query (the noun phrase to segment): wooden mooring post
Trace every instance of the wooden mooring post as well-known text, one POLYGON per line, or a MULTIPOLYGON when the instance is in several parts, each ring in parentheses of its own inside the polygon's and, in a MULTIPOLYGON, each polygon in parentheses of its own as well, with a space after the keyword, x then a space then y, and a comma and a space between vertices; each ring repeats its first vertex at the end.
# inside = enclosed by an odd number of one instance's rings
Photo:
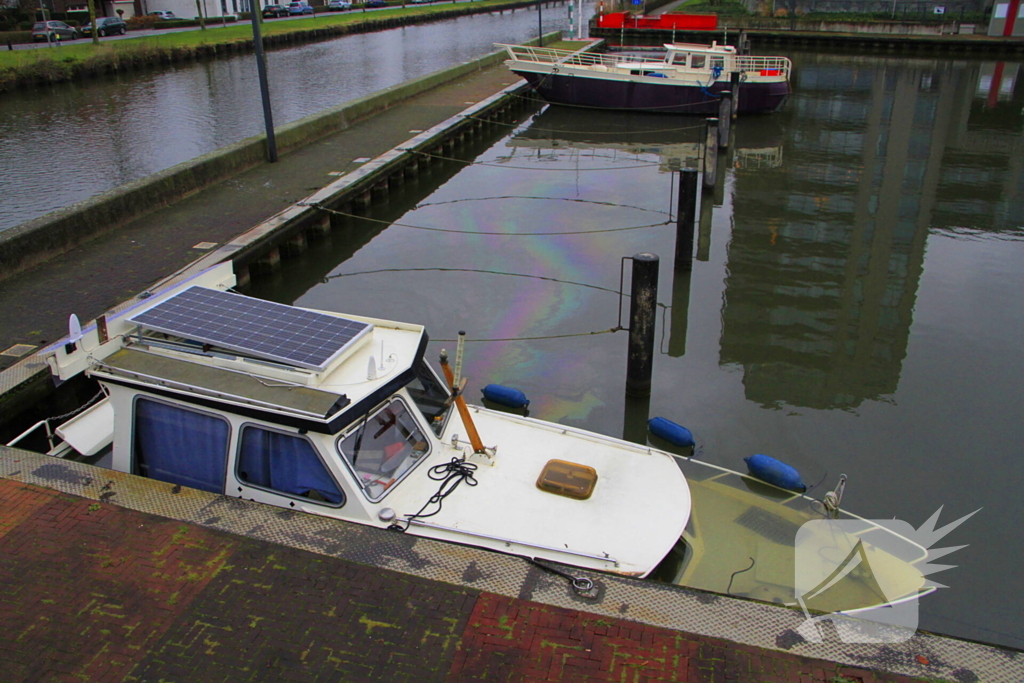
POLYGON ((632 271, 629 334, 626 387, 626 395, 634 397, 650 396, 651 391, 655 337, 659 263, 659 256, 649 253, 639 253, 632 257, 633 266, 632 271))
POLYGON ((677 220, 676 247, 674 265, 674 270, 688 270, 692 268, 692 257, 694 240, 695 220, 697 200, 698 170, 688 168, 679 170, 679 194, 677 206, 677 220))
POLYGON ((703 172, 703 187, 704 191, 712 190, 715 186, 717 175, 718 126, 718 118, 706 118, 706 132, 704 148, 703 172))

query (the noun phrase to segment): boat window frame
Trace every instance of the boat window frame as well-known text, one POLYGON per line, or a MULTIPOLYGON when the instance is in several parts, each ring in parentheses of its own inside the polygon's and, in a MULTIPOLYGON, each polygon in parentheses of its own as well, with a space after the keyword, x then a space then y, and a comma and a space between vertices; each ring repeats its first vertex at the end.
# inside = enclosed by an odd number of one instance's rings
MULTIPOLYGON (((347 429, 337 436, 334 443, 335 450, 351 476, 351 479, 370 503, 379 503, 393 491, 415 470, 425 461, 429 460, 434 451, 434 442, 430 435, 434 433, 429 427, 425 428, 420 418, 422 414, 417 405, 411 408, 408 401, 401 395, 395 394, 368 411, 358 419, 351 423, 347 429), (369 491, 369 485, 364 486, 362 478, 342 446, 343 441, 363 428, 375 417, 395 403, 400 404, 411 418, 422 436, 427 447, 423 453, 415 458, 416 462, 409 466, 397 477, 390 481, 376 497, 372 496, 369 491)), ((411 454, 406 456, 407 461, 411 454)))
POLYGON ((131 411, 129 440, 130 446, 130 474, 152 481, 164 481, 141 473, 137 450, 137 405, 140 400, 149 401, 188 412, 218 419, 227 425, 227 433, 224 451, 224 468, 223 475, 224 484, 220 494, 226 493, 228 474, 230 470, 231 445, 235 436, 233 426, 230 419, 221 413, 200 409, 189 403, 181 403, 140 391, 131 396, 131 411))
POLYGON ((708 55, 703 53, 691 53, 690 68, 703 70, 709 68, 707 67, 708 61, 708 55))
MULTIPOLYGON (((409 389, 409 383, 407 383, 404 388, 410 394, 410 398, 424 420, 428 422, 428 430, 434 433, 437 438, 440 439, 455 409, 454 400, 445 410, 445 416, 438 425, 438 429, 434 430, 434 425, 428 420, 427 416, 409 389)), ((425 358, 421 356, 411 367, 417 381, 422 381, 418 368, 421 367, 425 369, 436 384, 445 392, 445 396, 450 398, 452 394, 451 390, 446 383, 437 372, 425 358)))
POLYGON ((238 428, 238 435, 235 441, 233 475, 238 484, 251 488, 305 503, 311 503, 333 509, 339 509, 345 506, 349 500, 344 488, 335 474, 331 469, 323 453, 316 447, 316 443, 306 435, 296 431, 291 431, 275 425, 270 425, 249 421, 240 424, 238 428), (241 478, 239 474, 243 441, 244 430, 251 427, 302 439, 308 443, 331 480, 336 486, 341 497, 341 501, 337 504, 252 483, 241 478))

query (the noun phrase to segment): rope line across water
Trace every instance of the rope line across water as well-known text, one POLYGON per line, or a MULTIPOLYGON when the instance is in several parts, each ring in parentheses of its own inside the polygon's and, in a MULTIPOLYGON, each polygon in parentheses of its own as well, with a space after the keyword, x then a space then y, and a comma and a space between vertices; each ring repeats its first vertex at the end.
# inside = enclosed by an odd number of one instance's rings
POLYGON ((556 231, 542 232, 514 232, 459 230, 415 225, 381 219, 378 219, 328 208, 318 202, 298 204, 319 209, 331 214, 399 227, 436 232, 475 235, 488 235, 512 237, 578 235, 608 233, 643 229, 659 227, 670 224, 671 220, 643 225, 591 230, 556 231))
POLYGON ((615 166, 591 168, 547 168, 514 166, 498 163, 469 161, 452 157, 448 157, 415 149, 404 149, 403 151, 439 160, 465 164, 467 166, 479 166, 518 170, 537 171, 552 171, 563 172, 569 170, 578 171, 608 171, 631 170, 642 168, 659 167, 661 162, 638 163, 630 166, 615 166))
POLYGON ((433 206, 437 206, 457 203, 494 200, 513 199, 565 201, 617 208, 623 208, 656 213, 671 216, 670 212, 637 206, 605 201, 566 197, 550 197, 527 195, 504 195, 488 197, 473 197, 434 202, 426 202, 415 205, 415 209, 433 206))

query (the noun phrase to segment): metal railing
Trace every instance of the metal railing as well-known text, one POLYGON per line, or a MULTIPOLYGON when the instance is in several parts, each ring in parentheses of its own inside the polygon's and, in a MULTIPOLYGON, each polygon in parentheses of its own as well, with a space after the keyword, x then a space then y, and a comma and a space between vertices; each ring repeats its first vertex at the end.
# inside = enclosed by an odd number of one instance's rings
MULTIPOLYGON (((584 67, 601 66, 610 68, 627 67, 636 64, 674 66, 665 62, 663 58, 653 59, 633 54, 610 54, 568 50, 520 45, 496 44, 497 47, 504 48, 512 60, 540 64, 559 64, 584 67)), ((716 60, 724 60, 724 68, 720 73, 727 79, 734 70, 746 74, 750 77, 781 77, 787 81, 791 71, 791 62, 788 58, 775 56, 743 56, 710 52, 703 52, 716 60)), ((705 71, 712 73, 710 65, 705 71)), ((701 72, 700 68, 689 71, 701 72)))

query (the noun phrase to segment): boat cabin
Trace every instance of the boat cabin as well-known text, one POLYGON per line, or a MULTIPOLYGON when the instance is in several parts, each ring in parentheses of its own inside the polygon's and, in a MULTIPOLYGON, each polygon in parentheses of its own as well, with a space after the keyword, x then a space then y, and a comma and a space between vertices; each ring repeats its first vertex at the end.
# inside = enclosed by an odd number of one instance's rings
POLYGON ((677 542, 689 516, 689 494, 685 479, 670 457, 606 437, 476 407, 471 410, 489 446, 477 447, 470 437, 470 409, 453 396, 453 378, 441 378, 424 359, 429 337, 421 325, 304 309, 234 294, 234 275, 216 268, 139 303, 105 323, 105 336, 94 325, 77 340, 55 347, 48 360, 57 378, 84 372, 99 382, 107 398, 77 418, 106 430, 112 446, 111 468, 165 482, 320 515, 528 556, 638 576, 648 574, 677 542), (437 506, 428 502, 449 482, 464 485, 437 506))

